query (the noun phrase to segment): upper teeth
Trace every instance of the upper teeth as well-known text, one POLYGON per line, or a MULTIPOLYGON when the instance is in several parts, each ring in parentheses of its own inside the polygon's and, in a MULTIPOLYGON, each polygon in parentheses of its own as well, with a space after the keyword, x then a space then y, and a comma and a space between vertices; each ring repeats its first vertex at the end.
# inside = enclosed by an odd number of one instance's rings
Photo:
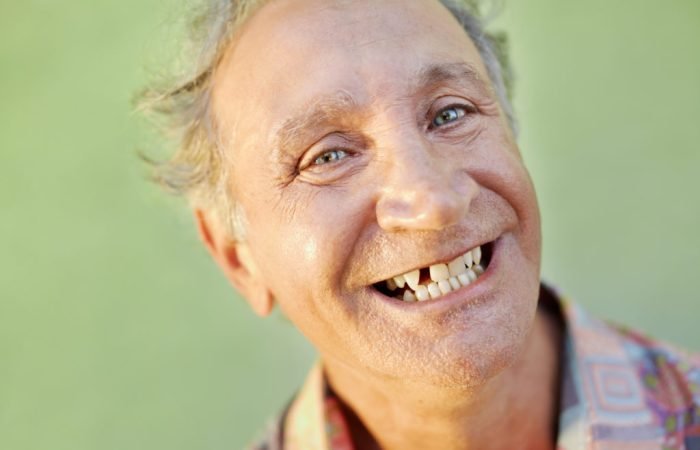
POLYGON ((481 261, 481 256, 482 256, 480 247, 476 247, 472 252, 473 260, 475 264, 479 265, 481 261))
POLYGON ((481 247, 477 247, 447 263, 440 263, 429 266, 430 277, 432 281, 425 285, 419 284, 420 278, 420 269, 416 269, 386 281, 386 287, 391 291, 407 286, 401 299, 405 301, 424 301, 437 298, 461 287, 466 286, 473 282, 484 272, 484 268, 480 265, 482 257, 481 247))
POLYGON ((416 269, 401 276, 405 279, 406 284, 413 290, 415 291, 419 284, 420 270, 416 269))
POLYGON ((447 264, 436 264, 430 266, 429 270, 430 274, 430 278, 434 281, 437 282, 448 279, 450 275, 447 264))

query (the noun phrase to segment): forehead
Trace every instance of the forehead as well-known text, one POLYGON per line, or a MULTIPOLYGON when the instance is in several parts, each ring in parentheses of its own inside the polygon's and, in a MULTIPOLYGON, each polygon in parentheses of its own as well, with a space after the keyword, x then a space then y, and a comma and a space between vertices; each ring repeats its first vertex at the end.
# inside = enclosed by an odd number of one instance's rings
POLYGON ((348 104, 363 105, 385 98, 398 98, 416 85, 416 79, 438 65, 473 67, 475 76, 483 80, 488 78, 476 48, 449 11, 436 0, 272 0, 250 19, 233 45, 226 53, 216 73, 212 102, 217 121, 225 139, 234 131, 238 137, 262 139, 272 137, 272 131, 283 125, 291 112, 331 97, 350 98, 348 104))

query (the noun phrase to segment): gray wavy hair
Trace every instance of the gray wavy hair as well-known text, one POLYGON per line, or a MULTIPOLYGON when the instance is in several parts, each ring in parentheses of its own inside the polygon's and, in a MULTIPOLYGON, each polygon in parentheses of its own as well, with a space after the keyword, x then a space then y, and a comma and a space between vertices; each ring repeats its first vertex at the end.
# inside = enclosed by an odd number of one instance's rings
MULTIPOLYGON (((187 68, 171 75, 166 82, 157 83, 145 89, 137 97, 138 109, 153 118, 155 123, 176 148, 171 157, 162 162, 143 157, 151 165, 153 179, 169 191, 187 197, 192 207, 206 210, 225 226, 235 239, 244 239, 245 218, 227 187, 230 164, 216 132, 210 107, 213 74, 229 45, 242 25, 261 7, 271 0, 204 0, 204 4, 189 24, 189 32, 182 58, 187 62, 180 65, 187 68)), ((484 25, 483 2, 476 0, 438 0, 450 11, 473 41, 481 56, 496 94, 513 133, 517 136, 517 125, 511 104, 512 84, 512 71, 508 59, 505 35, 487 32, 484 25)))

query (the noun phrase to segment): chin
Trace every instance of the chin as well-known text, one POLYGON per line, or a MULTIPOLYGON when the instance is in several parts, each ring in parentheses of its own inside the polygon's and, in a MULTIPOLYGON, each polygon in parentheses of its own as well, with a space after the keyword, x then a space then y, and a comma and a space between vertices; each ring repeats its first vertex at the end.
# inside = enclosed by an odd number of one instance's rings
POLYGON ((424 366, 423 378, 433 384, 453 388, 472 389, 484 385, 515 364, 525 352, 531 335, 537 309, 537 300, 539 296, 539 279, 522 274, 516 289, 498 289, 481 299, 478 305, 467 305, 464 311, 456 311, 453 318, 444 324, 449 333, 431 345, 430 362, 424 366), (469 317, 469 321, 465 322, 463 317, 469 317))

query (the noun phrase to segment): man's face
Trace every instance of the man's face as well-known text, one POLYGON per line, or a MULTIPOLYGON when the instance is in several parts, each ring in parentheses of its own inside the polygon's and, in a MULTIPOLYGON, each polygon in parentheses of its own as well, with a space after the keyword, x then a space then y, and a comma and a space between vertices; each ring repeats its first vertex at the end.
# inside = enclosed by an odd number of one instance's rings
POLYGON ((329 363, 354 371, 431 383, 467 385, 485 380, 510 363, 523 345, 533 322, 538 295, 540 256, 539 216, 534 191, 476 48, 452 16, 435 0, 370 0, 274 0, 255 14, 226 55, 214 79, 213 110, 232 162, 230 188, 248 218, 246 244, 259 271, 260 283, 269 290, 290 320, 310 339, 329 363), (479 245, 483 248, 486 270, 475 282, 429 301, 408 302, 392 297, 384 281, 419 268, 424 286, 431 265, 452 261, 479 245))

